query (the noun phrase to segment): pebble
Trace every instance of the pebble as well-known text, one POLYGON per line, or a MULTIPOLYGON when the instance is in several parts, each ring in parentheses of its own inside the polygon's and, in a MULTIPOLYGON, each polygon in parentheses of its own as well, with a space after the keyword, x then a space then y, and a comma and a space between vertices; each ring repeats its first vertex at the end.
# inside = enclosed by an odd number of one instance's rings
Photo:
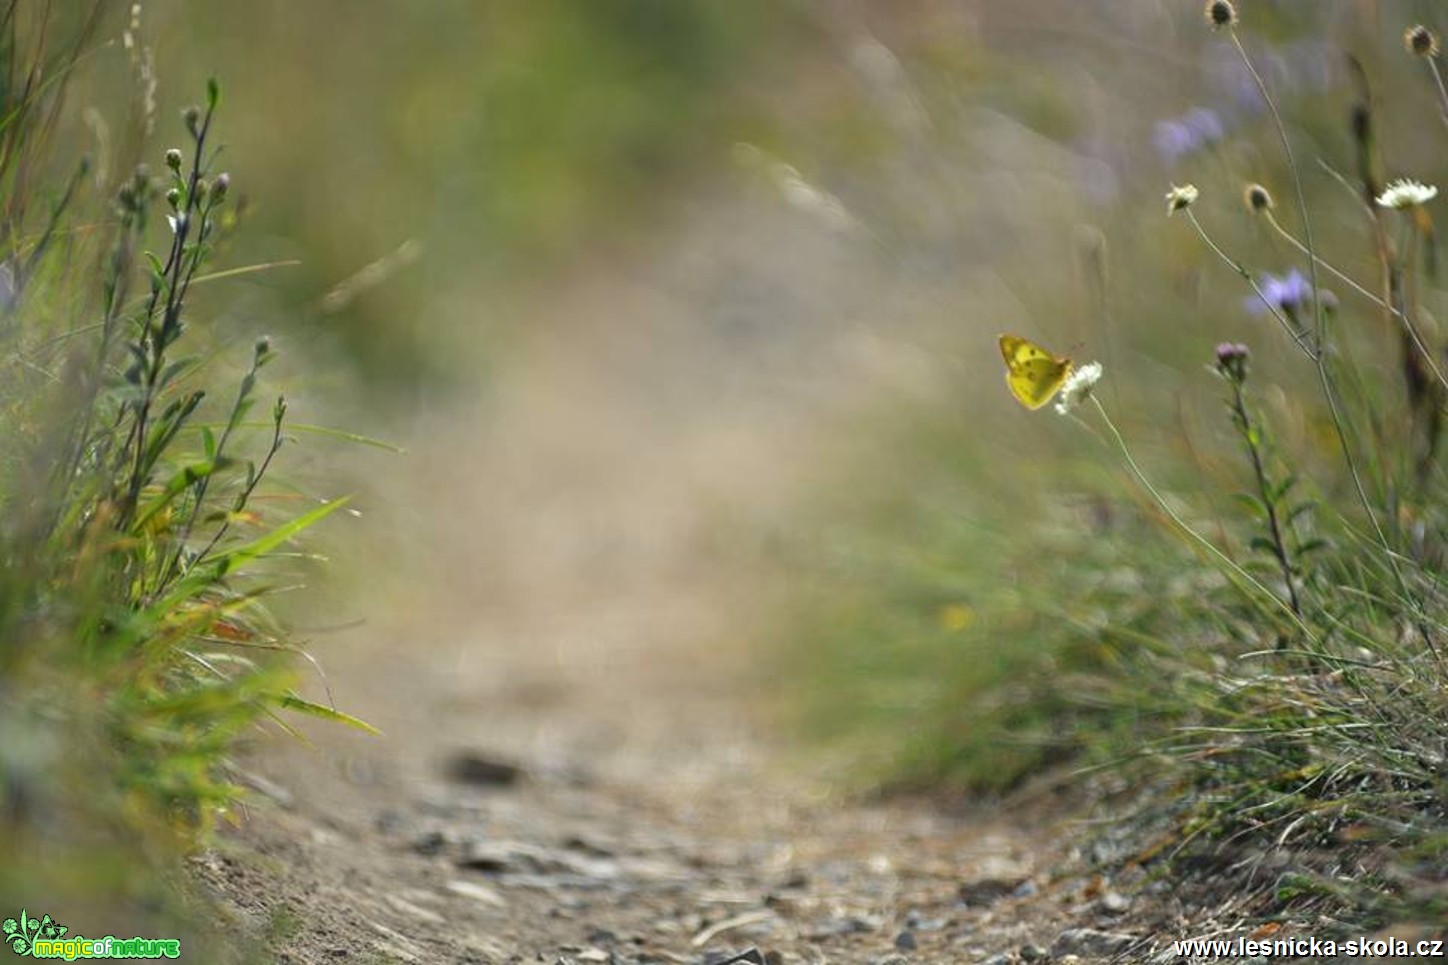
POLYGON ((1112 914, 1119 914, 1124 912, 1130 907, 1130 900, 1116 891, 1107 891, 1100 899, 1100 907, 1105 911, 1112 914))
POLYGON ((1136 942, 1136 938, 1128 934, 1109 932, 1086 928, 1073 928, 1062 931, 1050 948, 1051 955, 1057 958, 1070 954, 1077 954, 1107 956, 1118 954, 1136 942))
POLYGON ((446 884, 447 890, 455 894, 472 899, 484 904, 499 908, 507 907, 507 902, 500 892, 488 886, 463 880, 453 880, 446 884))
POLYGON ((1018 879, 986 878, 963 883, 958 888, 959 899, 968 906, 979 907, 988 906, 1018 891, 1023 882, 1018 879))
POLYGON ((894 940, 894 944, 897 949, 901 951, 915 951, 918 947, 918 942, 914 933, 907 929, 899 933, 894 940))

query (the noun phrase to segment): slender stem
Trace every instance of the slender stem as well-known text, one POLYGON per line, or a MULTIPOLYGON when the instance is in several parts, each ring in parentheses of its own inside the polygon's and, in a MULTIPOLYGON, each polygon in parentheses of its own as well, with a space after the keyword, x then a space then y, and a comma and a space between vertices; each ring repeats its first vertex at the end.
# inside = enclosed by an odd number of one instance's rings
POLYGON ((1314 348, 1306 343, 1296 324, 1285 315, 1280 306, 1268 299, 1256 280, 1244 265, 1226 253, 1210 236, 1191 210, 1185 212, 1189 221, 1207 246, 1225 263, 1244 279, 1282 328, 1308 357, 1315 360, 1318 353, 1314 348))
POLYGON ((1398 308, 1371 292, 1327 261, 1311 253, 1308 248, 1286 230, 1269 210, 1263 213, 1268 222, 1282 238, 1303 254, 1313 258, 1323 268, 1353 290, 1398 319, 1405 327, 1422 357, 1441 384, 1448 389, 1448 382, 1423 341, 1407 310, 1398 308))
POLYGON ((1136 479, 1178 528, 1203 548, 1229 571, 1244 581, 1260 595, 1270 600, 1279 609, 1314 643, 1319 642, 1300 615, 1279 596, 1254 577, 1189 525, 1171 506, 1150 481, 1134 459, 1124 439, 1098 398, 1093 395, 1090 399, 1115 441, 1128 467, 1136 479))
POLYGON ((1273 552, 1276 559, 1289 595, 1290 604, 1294 613, 1301 617, 1302 611, 1295 584, 1293 569, 1285 542, 1282 525, 1277 512, 1277 501, 1273 495, 1263 462, 1258 439, 1246 406, 1241 381, 1233 379, 1232 413, 1241 431, 1250 458, 1262 503, 1266 513, 1273 552))
MULTIPOLYGON (((1317 334, 1315 360, 1322 390, 1345 463, 1357 496, 1385 553, 1401 593, 1421 612, 1421 605, 1415 599, 1365 489, 1347 433, 1346 426, 1326 360, 1326 317, 1320 298, 1313 297, 1317 334)), ((1319 290, 1318 275, 1318 261, 1301 176, 1282 117, 1263 79, 1251 61, 1234 28, 1230 34, 1233 45, 1268 107, 1291 175, 1303 228, 1304 243, 1308 253, 1309 283, 1315 297, 1319 290)), ((1438 651, 1424 623, 1419 619, 1419 630, 1427 645, 1436 655, 1438 651)))
POLYGON ((1441 116, 1446 124, 1448 124, 1448 89, 1445 85, 1442 74, 1434 58, 1430 56, 1426 58, 1432 75, 1440 102, 1441 116))

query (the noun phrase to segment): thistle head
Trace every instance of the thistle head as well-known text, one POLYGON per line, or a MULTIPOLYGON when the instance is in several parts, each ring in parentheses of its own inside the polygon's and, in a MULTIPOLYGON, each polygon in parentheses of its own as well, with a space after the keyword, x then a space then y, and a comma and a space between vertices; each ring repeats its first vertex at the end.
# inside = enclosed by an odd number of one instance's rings
POLYGON ((1215 354, 1217 371, 1232 384, 1241 386, 1245 381, 1250 352, 1245 344, 1225 342, 1216 347, 1215 354))
POLYGON ((1210 0, 1203 11, 1207 23, 1215 30, 1232 27, 1236 25, 1238 19, 1235 7, 1229 0, 1210 0))
POLYGON ((1409 53, 1419 57, 1430 58, 1438 56, 1440 49, 1439 41, 1434 31, 1421 23, 1408 28, 1404 35, 1404 44, 1409 53))
POLYGON ((1254 213, 1260 213, 1266 211, 1271 211, 1274 207, 1274 201, 1269 191, 1262 185, 1258 183, 1250 183, 1245 187, 1243 196, 1248 209, 1254 213))

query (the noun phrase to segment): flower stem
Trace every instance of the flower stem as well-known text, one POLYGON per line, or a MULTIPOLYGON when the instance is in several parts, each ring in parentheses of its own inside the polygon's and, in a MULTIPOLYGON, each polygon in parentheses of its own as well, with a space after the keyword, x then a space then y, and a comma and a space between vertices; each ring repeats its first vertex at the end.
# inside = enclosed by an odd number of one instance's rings
POLYGON ((1245 402, 1244 391, 1240 380, 1233 379, 1232 383, 1233 395, 1231 405, 1232 415, 1240 431, 1249 455, 1262 504, 1266 513, 1271 546, 1287 590, 1292 611, 1300 618, 1302 610, 1296 587, 1292 563, 1285 542, 1282 523, 1278 515, 1277 502, 1268 479, 1262 456, 1258 433, 1253 424, 1245 402))
POLYGON ((1243 581, 1261 596, 1271 601, 1275 608, 1280 609, 1313 644, 1319 642, 1295 607, 1287 603, 1189 525, 1171 506, 1150 481, 1134 459, 1124 439, 1098 398, 1092 395, 1091 399, 1113 438, 1133 476, 1179 529, 1204 549, 1230 573, 1243 581))
POLYGON ((1297 325, 1284 314, 1280 306, 1269 300, 1256 280, 1244 265, 1226 253, 1211 237, 1191 210, 1185 212, 1189 221, 1207 246, 1225 263, 1244 279, 1282 328, 1308 357, 1316 361, 1318 352, 1307 343, 1297 325))

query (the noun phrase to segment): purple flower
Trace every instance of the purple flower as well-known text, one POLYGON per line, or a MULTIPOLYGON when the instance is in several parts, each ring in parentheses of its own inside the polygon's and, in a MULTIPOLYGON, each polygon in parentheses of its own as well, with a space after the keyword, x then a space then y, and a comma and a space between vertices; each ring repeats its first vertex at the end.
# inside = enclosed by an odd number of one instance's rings
POLYGON ((1169 163, 1173 162, 1195 150, 1198 145, 1198 138, 1189 126, 1178 120, 1158 121, 1154 128, 1153 140, 1154 146, 1163 159, 1169 163))
POLYGON ((1311 286, 1299 270, 1294 268, 1285 276, 1279 277, 1264 273, 1258 284, 1260 296, 1256 293, 1246 298, 1244 305, 1251 314, 1261 315, 1273 309, 1289 313, 1307 304, 1312 298, 1311 286))
POLYGON ((1224 125, 1218 114, 1213 110, 1203 107, 1196 107, 1187 113, 1183 120, 1197 135, 1203 144, 1209 144, 1222 140, 1226 134, 1224 125))
POLYGON ((1224 376, 1235 383, 1240 384, 1245 380, 1248 360, 1250 353, 1246 345, 1238 343, 1222 343, 1217 346, 1215 353, 1218 369, 1224 376))
POLYGON ((1209 146, 1223 139, 1226 133, 1226 127, 1220 116, 1213 110, 1203 107, 1196 107, 1178 117, 1157 122, 1153 134, 1153 144, 1165 162, 1172 163, 1187 155, 1209 146))

